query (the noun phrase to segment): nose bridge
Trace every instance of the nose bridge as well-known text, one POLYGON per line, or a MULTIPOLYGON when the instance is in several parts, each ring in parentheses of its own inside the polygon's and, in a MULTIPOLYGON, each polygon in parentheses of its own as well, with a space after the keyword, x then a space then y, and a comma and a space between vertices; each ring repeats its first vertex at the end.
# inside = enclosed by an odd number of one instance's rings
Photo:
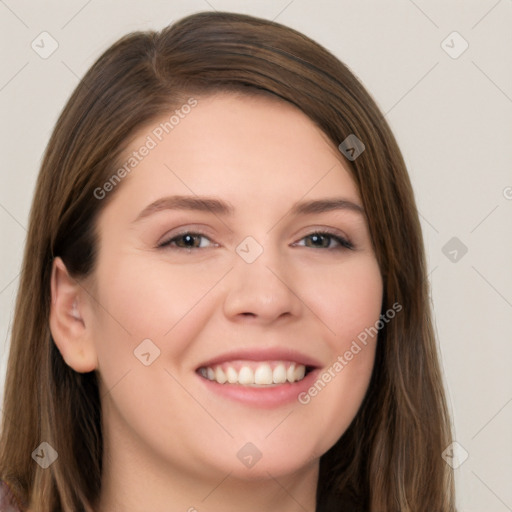
POLYGON ((224 306, 226 315, 231 317, 250 314, 263 320, 269 321, 285 314, 298 314, 300 309, 297 297, 292 291, 293 287, 289 280, 289 274, 285 268, 286 263, 278 248, 272 245, 271 238, 267 237, 264 245, 260 243, 252 236, 247 236, 236 248, 233 266, 233 270, 230 275, 224 306))

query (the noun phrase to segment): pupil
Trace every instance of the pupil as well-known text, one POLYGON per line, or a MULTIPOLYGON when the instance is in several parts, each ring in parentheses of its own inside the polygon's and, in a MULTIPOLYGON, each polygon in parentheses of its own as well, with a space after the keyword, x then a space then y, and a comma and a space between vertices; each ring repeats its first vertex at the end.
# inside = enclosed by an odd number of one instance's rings
POLYGON ((186 236, 185 234, 183 239, 186 245, 195 245, 193 244, 194 240, 193 237, 191 235, 187 234, 186 236))
POLYGON ((324 235, 320 235, 316 234, 314 235, 312 235, 312 240, 314 244, 315 244, 319 243, 321 246, 325 246, 325 244, 322 244, 322 240, 326 241, 326 237, 324 235))

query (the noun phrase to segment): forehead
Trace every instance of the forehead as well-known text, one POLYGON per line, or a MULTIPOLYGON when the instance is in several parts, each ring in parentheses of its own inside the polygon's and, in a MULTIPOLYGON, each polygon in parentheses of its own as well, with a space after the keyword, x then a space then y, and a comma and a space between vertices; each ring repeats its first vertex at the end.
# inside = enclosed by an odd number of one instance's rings
POLYGON ((272 201, 298 201, 301 197, 334 195, 340 193, 354 201, 358 199, 358 191, 342 155, 321 129, 299 109, 289 103, 274 97, 243 95, 223 92, 207 96, 196 96, 192 107, 178 107, 166 113, 139 130, 122 154, 119 162, 129 170, 123 180, 122 187, 128 191, 123 193, 132 204, 139 203, 138 199, 153 200, 166 193, 225 196, 232 204, 241 201, 253 207, 272 201), (133 166, 125 166, 130 160, 133 166))

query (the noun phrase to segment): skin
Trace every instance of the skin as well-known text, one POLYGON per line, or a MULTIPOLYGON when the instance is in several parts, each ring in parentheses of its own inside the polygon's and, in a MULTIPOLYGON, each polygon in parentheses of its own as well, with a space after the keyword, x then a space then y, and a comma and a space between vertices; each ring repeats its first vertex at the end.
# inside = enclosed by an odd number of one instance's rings
MULTIPOLYGON (((377 322, 381 311, 382 281, 364 215, 347 209, 300 216, 287 214, 296 201, 340 197, 362 206, 357 188, 339 151, 307 116, 293 106, 277 99, 221 93, 199 98, 197 106, 125 177, 99 218, 100 247, 95 272, 80 284, 69 277, 59 257, 53 267, 51 330, 66 363, 79 372, 97 371, 100 378, 105 449, 104 476, 98 512, 237 510, 246 512, 314 510, 319 459, 341 436, 356 415, 367 390, 374 363, 376 341, 375 337, 306 405, 295 402, 263 410, 207 391, 195 371, 202 362, 237 348, 288 347, 314 357, 326 369, 345 353, 361 331, 377 322), (233 216, 186 210, 162 210, 135 221, 140 212, 156 199, 176 194, 207 196, 227 201, 236 209, 233 216), (179 233, 180 229, 204 235, 193 240, 201 248, 156 247, 179 233), (263 247, 263 254, 249 264, 234 249, 249 235, 263 247), (149 337, 161 354, 147 367, 134 356, 134 350, 149 337), (263 454, 251 469, 240 462, 236 453, 249 441, 263 454), (354 249, 342 248, 334 238, 312 239, 311 234, 328 229, 351 241, 354 249)), ((142 146, 153 127, 170 117, 166 115, 149 127, 142 128, 126 149, 126 157, 142 146)))

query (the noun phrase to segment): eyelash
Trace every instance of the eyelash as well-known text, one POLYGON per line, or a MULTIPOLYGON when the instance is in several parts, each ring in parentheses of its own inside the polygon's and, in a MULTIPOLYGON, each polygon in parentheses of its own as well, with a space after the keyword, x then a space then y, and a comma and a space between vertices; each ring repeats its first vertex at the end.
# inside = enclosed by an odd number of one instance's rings
MULTIPOLYGON (((315 231, 301 238, 300 240, 316 235, 324 236, 336 241, 339 245, 336 247, 313 247, 313 249, 323 249, 331 251, 344 250, 348 249, 353 251, 354 247, 353 244, 346 239, 329 231, 322 230, 318 231, 315 231)), ((189 235, 196 238, 197 236, 206 238, 210 240, 205 234, 198 232, 184 231, 163 242, 158 245, 158 248, 171 248, 177 250, 181 250, 189 252, 193 250, 204 249, 200 247, 179 247, 172 245, 172 243, 184 236, 189 235)))

